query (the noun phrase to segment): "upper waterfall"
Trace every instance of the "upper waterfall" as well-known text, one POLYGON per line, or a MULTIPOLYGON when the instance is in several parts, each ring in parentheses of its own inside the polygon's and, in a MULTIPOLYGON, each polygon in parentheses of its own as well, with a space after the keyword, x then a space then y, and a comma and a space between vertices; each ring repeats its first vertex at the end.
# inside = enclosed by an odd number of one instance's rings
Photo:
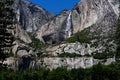
POLYGON ((67 30, 65 30, 67 35, 65 36, 70 37, 72 33, 71 32, 71 12, 70 12, 67 18, 66 29, 67 30))

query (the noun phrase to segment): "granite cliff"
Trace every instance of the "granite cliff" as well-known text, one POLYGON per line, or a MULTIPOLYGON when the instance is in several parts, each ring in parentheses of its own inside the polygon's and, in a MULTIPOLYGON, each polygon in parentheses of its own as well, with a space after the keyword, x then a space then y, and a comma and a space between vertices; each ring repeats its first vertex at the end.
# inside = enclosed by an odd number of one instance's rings
MULTIPOLYGON (((61 66, 65 66, 69 68, 68 69, 81 67, 86 68, 98 63, 99 62, 103 63, 107 65, 112 63, 116 61, 115 56, 117 45, 116 38, 115 40, 116 34, 117 26, 116 26, 119 15, 119 2, 116 0, 82 0, 77 4, 74 6, 72 10, 65 10, 60 13, 60 14, 53 18, 51 14, 45 11, 41 8, 25 0, 16 0, 16 4, 15 7, 17 14, 17 19, 20 24, 18 24, 22 27, 17 29, 19 29, 23 28, 25 30, 29 32, 36 30, 34 36, 45 43, 46 43, 50 44, 38 50, 36 50, 32 48, 28 45, 27 44, 19 43, 19 41, 16 41, 16 46, 13 47, 13 53, 18 56, 14 58, 14 59, 10 57, 4 63, 12 63, 10 64, 15 65, 11 67, 22 69, 31 68, 35 68, 39 69, 44 67, 45 68, 53 69, 61 66), (24 7, 24 9, 22 8, 20 7, 24 7)), ((27 41, 31 42, 29 38, 24 38, 23 36, 24 42, 27 41)))
POLYGON ((43 41, 47 42, 54 43, 65 40, 65 39, 78 32, 93 25, 95 25, 99 26, 100 29, 103 26, 105 26, 102 32, 107 32, 112 30, 112 31, 115 29, 111 29, 115 27, 110 28, 112 27, 109 27, 114 25, 119 15, 119 8, 118 10, 119 5, 117 1, 118 0, 81 0, 72 10, 68 11, 64 11, 62 12, 56 17, 52 20, 41 27, 40 27, 36 33, 37 36, 36 37, 43 41))
MULTIPOLYGON (((93 65, 102 60, 103 63, 110 64, 110 63, 115 61, 115 54, 117 46, 117 43, 115 39, 116 34, 117 26, 116 26, 119 15, 119 2, 116 0, 82 0, 77 4, 76 4, 74 8, 72 10, 66 11, 66 10, 61 12, 61 13, 52 20, 41 27, 40 27, 36 33, 36 38, 37 38, 44 42, 51 44, 55 44, 55 45, 47 47, 45 51, 46 52, 42 55, 46 55, 48 57, 43 58, 43 63, 46 67, 51 68, 55 68, 60 66, 64 66, 61 64, 65 63, 66 65, 70 65, 68 64, 71 63, 71 67, 76 67, 77 63, 80 63, 79 61, 77 62, 76 59, 76 58, 84 63, 80 64, 85 66, 79 66, 81 67, 85 67, 83 68, 89 67, 93 65), (70 57, 74 57, 73 61, 73 65, 71 62, 72 58, 70 57), (58 44, 55 43, 59 43, 60 42, 63 41, 62 43, 58 44), (61 63, 61 58, 63 61, 63 63, 61 63), (88 65, 86 65, 86 62, 88 62, 88 65), (90 58, 88 59, 86 61, 86 58, 90 58), (98 59, 97 61, 94 59, 98 59)), ((70 66, 68 66, 69 67, 70 69, 70 66)))
POLYGON ((15 2, 13 6, 16 13, 16 17, 19 24, 22 28, 28 32, 36 31, 36 30, 44 24, 52 19, 54 15, 51 13, 50 13, 43 8, 30 2, 27 0, 15 0, 15 2))

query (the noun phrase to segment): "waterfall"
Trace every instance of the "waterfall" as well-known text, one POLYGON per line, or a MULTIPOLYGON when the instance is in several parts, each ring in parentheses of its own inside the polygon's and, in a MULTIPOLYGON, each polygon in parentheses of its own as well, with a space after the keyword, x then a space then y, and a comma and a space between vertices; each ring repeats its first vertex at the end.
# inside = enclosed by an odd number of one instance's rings
POLYGON ((16 13, 17 19, 18 23, 20 19, 20 10, 18 8, 16 12, 17 14, 16 13))
POLYGON ((37 30, 37 28, 35 22, 35 18, 33 18, 33 29, 36 30, 37 30))
POLYGON ((32 62, 32 68, 36 67, 35 66, 35 62, 32 62))
POLYGON ((67 35, 65 36, 70 37, 72 33, 71 32, 71 12, 70 12, 67 18, 66 29, 67 30, 65 30, 67 35))

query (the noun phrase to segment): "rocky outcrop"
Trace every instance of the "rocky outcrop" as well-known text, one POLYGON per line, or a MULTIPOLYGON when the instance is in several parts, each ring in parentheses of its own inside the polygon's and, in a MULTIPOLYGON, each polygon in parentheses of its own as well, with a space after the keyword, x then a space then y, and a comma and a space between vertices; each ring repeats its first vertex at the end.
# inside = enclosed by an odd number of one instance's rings
POLYGON ((31 43, 32 41, 27 32, 23 29, 22 28, 20 25, 16 24, 14 36, 18 39, 21 40, 26 43, 31 43))
POLYGON ((67 38, 74 34, 75 33, 91 26, 94 24, 95 24, 100 27, 104 26, 105 27, 101 29, 105 31, 103 32, 108 32, 105 30, 113 31, 115 30, 113 25, 114 25, 118 17, 119 13, 119 8, 118 10, 119 4, 117 0, 82 0, 72 9, 74 10, 68 11, 64 11, 61 13, 51 21, 47 23, 40 28, 39 29, 36 33, 37 36, 36 37, 41 40, 46 42, 55 43, 61 41, 62 41, 67 38), (110 26, 111 25, 113 26, 110 26))
POLYGON ((23 43, 22 43, 19 41, 14 41, 13 44, 15 44, 12 48, 12 53, 17 56, 20 57, 27 55, 29 55, 34 54, 33 50, 31 49, 33 48, 31 48, 27 45, 23 43))
POLYGON ((61 34, 63 33, 59 34, 62 28, 62 30, 64 30, 64 26, 62 26, 67 24, 63 21, 66 21, 66 19, 69 13, 68 11, 63 11, 63 12, 51 21, 47 23, 41 27, 40 27, 36 33, 36 38, 40 39, 40 40, 45 42, 54 43, 58 42, 59 39, 62 39, 60 40, 64 39, 64 35, 63 34, 65 33, 61 34))
POLYGON ((63 66, 68 68, 69 69, 78 68, 82 67, 83 68, 88 68, 100 62, 106 65, 108 65, 114 62, 115 62, 115 57, 111 57, 104 59, 95 59, 92 55, 94 54, 91 54, 97 51, 100 52, 105 48, 103 47, 98 46, 97 48, 93 47, 89 47, 92 45, 84 43, 83 44, 76 42, 78 43, 64 43, 60 45, 55 46, 46 48, 46 51, 42 53, 35 52, 26 45, 18 42, 13 42, 16 44, 13 48, 13 52, 15 56, 13 57, 8 58, 2 63, 7 64, 8 64, 9 68, 11 68, 15 70, 19 70, 32 69, 39 69, 44 68, 52 70, 52 69, 56 69, 57 67, 61 67, 63 66), (76 53, 77 54, 81 55, 82 56, 69 57, 71 56, 62 57, 58 55, 64 54, 63 55, 65 54, 63 53, 69 53, 71 55, 76 53), (86 55, 89 54, 89 56, 86 55))
POLYGON ((26 0, 15 0, 14 7, 13 5, 16 14, 16 18, 19 24, 22 28, 28 32, 36 31, 39 27, 49 21, 50 21, 53 16, 53 14, 48 12, 44 9, 39 6, 32 3, 26 0))
POLYGON ((87 55, 92 55, 94 53, 101 53, 108 50, 111 50, 107 52, 111 52, 115 52, 116 50, 117 45, 110 41, 109 43, 105 42, 106 43, 108 43, 105 45, 109 44, 107 45, 111 45, 107 47, 103 45, 92 46, 92 44, 86 43, 78 43, 80 42, 72 43, 66 43, 55 46, 50 47, 46 48, 46 52, 48 52, 46 54, 53 56, 57 56, 61 54, 67 53, 72 54, 78 54, 82 56, 86 55, 89 54, 87 55))
POLYGON ((53 69, 55 69, 59 67, 63 67, 63 66, 68 68, 69 69, 80 68, 80 67, 84 68, 88 68, 100 62, 107 65, 113 63, 111 62, 115 62, 115 59, 114 58, 110 58, 106 60, 107 61, 95 59, 91 57, 82 57, 68 58, 70 57, 66 58, 62 58, 54 57, 48 57, 50 58, 47 57, 45 58, 44 58, 40 60, 39 59, 37 63, 41 65, 40 67, 44 67, 44 68, 52 70, 53 69))
POLYGON ((15 44, 12 49, 12 52, 14 56, 13 56, 11 60, 11 58, 7 58, 5 62, 4 60, 4 64, 9 64, 7 65, 11 67, 9 68, 12 68, 14 70, 24 70, 30 68, 31 68, 32 65, 29 65, 34 63, 31 61, 35 60, 36 56, 35 58, 36 55, 34 51, 32 50, 33 49, 23 43, 20 43, 20 41, 15 41, 14 44, 15 44))
POLYGON ((106 65, 108 65, 114 62, 115 62, 115 58, 110 58, 105 60, 103 59, 104 60, 95 59, 92 57, 76 57, 72 58, 66 57, 62 58, 58 57, 47 57, 41 58, 37 60, 34 60, 30 57, 32 56, 26 56, 28 55, 24 56, 18 58, 10 57, 6 59, 3 63, 3 64, 7 64, 8 66, 8 68, 10 68, 14 70, 18 70, 33 69, 39 69, 43 68, 53 70, 51 69, 55 69, 59 67, 64 67, 62 66, 69 68, 67 69, 72 69, 76 68, 76 69, 81 67, 82 68, 87 68, 91 67, 96 64, 100 62, 106 65))

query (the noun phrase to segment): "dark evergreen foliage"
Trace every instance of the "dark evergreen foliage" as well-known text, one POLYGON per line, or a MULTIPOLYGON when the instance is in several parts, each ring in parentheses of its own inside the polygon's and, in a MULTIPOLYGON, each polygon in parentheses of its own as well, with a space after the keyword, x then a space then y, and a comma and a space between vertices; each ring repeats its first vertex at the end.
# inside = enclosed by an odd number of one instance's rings
MULTIPOLYGON (((117 28, 116 35, 117 44, 118 46, 117 45, 116 56, 116 60, 119 60, 120 56, 120 16, 119 16, 117 24, 117 28)), ((120 3, 120 0, 119 1, 120 3)), ((120 10, 120 7, 119 8, 120 10)), ((119 13, 119 15, 120 15, 120 14, 119 13)))
POLYGON ((81 68, 69 70, 65 67, 60 67, 51 71, 49 70, 42 69, 40 70, 32 70, 20 71, 16 71, 16 72, 11 70, 5 69, 0 69, 0 80, 120 80, 120 63, 114 63, 110 65, 107 66, 99 63, 98 64, 93 66, 93 67, 85 69, 81 68))
POLYGON ((15 16, 14 18, 15 14, 16 13, 14 13, 12 8, 13 0, 0 0, 0 60, 4 61, 5 58, 9 56, 8 55, 11 53, 11 49, 10 51, 13 41, 14 41, 14 37, 12 33, 12 32, 14 28, 14 22, 15 16))

